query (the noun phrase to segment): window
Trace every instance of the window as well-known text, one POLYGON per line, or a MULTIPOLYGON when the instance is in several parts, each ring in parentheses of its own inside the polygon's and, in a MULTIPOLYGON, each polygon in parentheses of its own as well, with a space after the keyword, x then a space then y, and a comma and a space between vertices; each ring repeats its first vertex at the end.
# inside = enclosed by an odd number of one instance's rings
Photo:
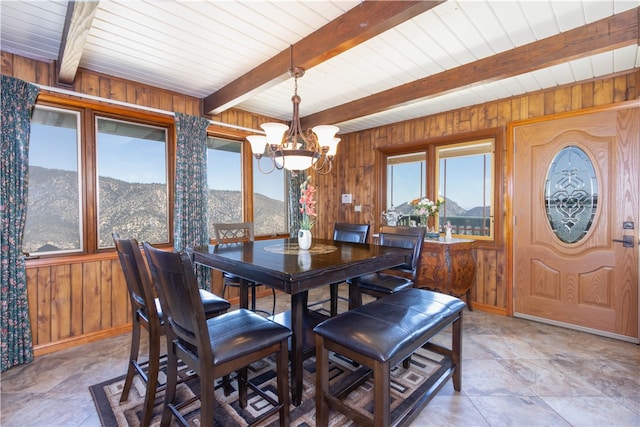
POLYGON ((207 142, 208 168, 207 174, 209 193, 208 208, 209 216, 209 236, 214 236, 212 224, 217 223, 231 223, 244 222, 243 213, 243 198, 242 194, 243 182, 242 153, 242 145, 239 141, 227 140, 208 136, 207 142))
POLYGON ((285 175, 283 170, 275 170, 269 174, 262 174, 257 167, 256 160, 251 154, 250 150, 243 150, 243 145, 241 141, 210 136, 208 140, 208 179, 209 191, 209 235, 214 236, 211 224, 216 223, 228 223, 250 221, 254 222, 254 229, 256 236, 263 236, 287 233, 287 217, 285 197, 285 175), (248 206, 253 206, 253 211, 247 211, 248 206), (250 162, 254 162, 252 168, 250 162))
POLYGON ((288 229, 287 212, 287 204, 285 201, 285 194, 286 186, 284 170, 275 170, 269 174, 262 174, 256 164, 258 160, 254 158, 253 175, 253 187, 254 225, 256 235, 273 235, 286 233, 288 229))
POLYGON ((501 160, 494 155, 502 149, 502 132, 498 129, 490 129, 463 135, 459 135, 433 139, 423 145, 418 145, 408 148, 394 147, 381 151, 385 159, 383 163, 386 169, 382 175, 386 177, 380 184, 385 185, 383 206, 389 209, 392 205, 402 216, 398 225, 413 225, 420 222, 409 203, 413 199, 426 197, 434 201, 440 198, 444 198, 444 204, 440 208, 435 225, 440 232, 444 232, 444 224, 451 222, 453 235, 462 238, 469 237, 477 241, 484 241, 490 244, 501 240, 500 225, 501 218, 496 216, 496 212, 502 212, 501 204, 503 198, 500 190, 502 183, 501 160))
POLYGON ((141 241, 147 241, 151 243, 169 243, 167 172, 167 130, 163 128, 98 117, 96 123, 98 206, 98 248, 113 247, 112 233, 117 232, 123 236, 131 236, 141 241))
POLYGON ((425 197, 426 171, 426 154, 423 152, 419 153, 413 153, 387 157, 387 210, 392 206, 395 208, 401 207, 403 213, 408 214, 409 212, 406 208, 411 200, 419 198, 425 197))
POLYGON ((494 143, 493 139, 482 140, 436 147, 437 177, 439 193, 446 200, 445 209, 440 209, 439 216, 440 227, 450 221, 453 235, 471 235, 475 237, 492 237, 493 217, 492 209, 494 182, 494 143))
POLYGON ((52 253, 79 252, 83 251, 83 240, 82 197, 80 181, 80 112, 65 110, 44 106, 36 106, 32 117, 29 150, 29 180, 27 214, 23 244, 23 252, 40 255, 52 253))

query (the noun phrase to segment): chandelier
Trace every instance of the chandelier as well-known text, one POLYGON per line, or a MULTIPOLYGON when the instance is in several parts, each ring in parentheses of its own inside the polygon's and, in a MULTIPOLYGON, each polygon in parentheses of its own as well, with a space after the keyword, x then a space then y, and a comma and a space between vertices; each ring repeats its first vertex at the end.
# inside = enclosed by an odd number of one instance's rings
POLYGON ((297 80, 304 75, 306 69, 299 67, 292 67, 289 71, 294 80, 294 94, 291 99, 293 106, 293 115, 290 127, 282 123, 265 123, 261 125, 266 135, 251 135, 246 138, 251 145, 252 152, 257 160, 259 170, 266 175, 276 169, 281 170, 299 171, 311 168, 322 175, 327 174, 331 171, 340 138, 334 136, 339 130, 338 126, 328 125, 318 125, 305 133, 300 126, 299 106, 301 99, 297 93, 298 85, 297 80), (272 161, 270 169, 264 171, 261 166, 261 159, 266 156, 272 161))

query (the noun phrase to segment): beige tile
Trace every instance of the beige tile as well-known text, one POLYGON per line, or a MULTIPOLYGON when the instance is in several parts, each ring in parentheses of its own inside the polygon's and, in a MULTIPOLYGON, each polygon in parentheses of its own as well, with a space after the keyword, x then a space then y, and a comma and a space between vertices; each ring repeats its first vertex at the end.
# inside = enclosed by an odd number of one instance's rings
POLYGON ((577 426, 640 426, 640 414, 638 410, 632 411, 619 401, 613 398, 601 397, 548 397, 543 399, 546 403, 572 425, 577 426))
POLYGON ((510 396, 472 396, 470 399, 474 405, 491 426, 518 426, 522 427, 531 426, 539 427, 548 426, 558 427, 571 425, 541 399, 535 396, 510 396))
POLYGON ((418 427, 424 427, 435 426, 439 427, 450 426, 490 426, 468 397, 458 393, 454 395, 438 394, 432 400, 411 424, 411 426, 418 427))

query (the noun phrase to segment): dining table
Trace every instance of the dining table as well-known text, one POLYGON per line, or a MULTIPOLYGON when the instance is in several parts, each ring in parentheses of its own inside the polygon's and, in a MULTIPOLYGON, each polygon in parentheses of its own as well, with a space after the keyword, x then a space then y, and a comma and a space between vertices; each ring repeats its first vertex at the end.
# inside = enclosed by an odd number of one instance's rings
POLYGON ((303 360, 314 354, 315 342, 312 330, 315 325, 328 317, 306 308, 308 290, 352 279, 349 285, 349 309, 356 307, 361 299, 357 280, 359 276, 394 267, 406 263, 413 253, 410 249, 381 246, 374 244, 344 242, 314 238, 312 245, 308 250, 300 249, 296 238, 283 238, 202 246, 189 249, 194 262, 241 278, 239 307, 247 308, 249 301, 249 284, 253 282, 270 287, 290 295, 290 310, 274 315, 273 320, 288 327, 292 330, 289 346, 289 355, 291 366, 291 387, 292 403, 297 406, 302 403, 303 379, 303 360))

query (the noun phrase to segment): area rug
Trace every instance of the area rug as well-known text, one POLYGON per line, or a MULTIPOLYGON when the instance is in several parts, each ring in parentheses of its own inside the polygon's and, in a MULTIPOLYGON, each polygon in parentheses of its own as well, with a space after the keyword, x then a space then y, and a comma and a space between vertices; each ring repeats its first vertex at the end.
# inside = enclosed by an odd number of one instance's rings
MULTIPOLYGON (((136 375, 127 402, 119 403, 125 375, 91 386, 90 391, 103 427, 131 427, 140 425, 145 388, 145 383, 136 375)), ((412 356, 411 368, 406 369, 399 365, 392 370, 391 399, 391 410, 399 409, 422 393, 425 380, 440 368, 441 356, 421 349, 412 356)), ((245 425, 270 409, 270 404, 249 389, 249 404, 243 409, 239 407, 237 400, 237 392, 233 381, 234 392, 225 397, 222 387, 216 390, 217 406, 215 424, 221 426, 245 425)), ((308 358, 304 363, 303 396, 301 406, 291 406, 291 426, 315 426, 315 358, 308 358)), ((276 398, 275 362, 269 358, 250 366, 249 377, 254 382, 267 389, 276 398)), ((372 394, 372 382, 369 380, 350 393, 345 399, 351 406, 365 412, 373 413, 372 394)), ((350 373, 357 369, 351 362, 338 355, 330 354, 330 384, 337 384, 350 373)), ((199 381, 195 379, 178 385, 177 394, 181 401, 199 394, 199 381)), ((164 391, 157 392, 151 425, 159 426, 163 408, 164 391)), ((199 426, 199 401, 184 410, 185 417, 192 426, 199 426)), ((334 411, 330 411, 330 426, 339 426, 352 425, 349 419, 334 411)), ((278 418, 277 413, 259 425, 266 427, 278 426, 278 418)), ((159 381, 164 382, 166 376, 161 372, 159 381)), ((181 370, 183 376, 190 373, 185 370, 181 370)), ((173 418, 173 425, 178 425, 173 418)))

